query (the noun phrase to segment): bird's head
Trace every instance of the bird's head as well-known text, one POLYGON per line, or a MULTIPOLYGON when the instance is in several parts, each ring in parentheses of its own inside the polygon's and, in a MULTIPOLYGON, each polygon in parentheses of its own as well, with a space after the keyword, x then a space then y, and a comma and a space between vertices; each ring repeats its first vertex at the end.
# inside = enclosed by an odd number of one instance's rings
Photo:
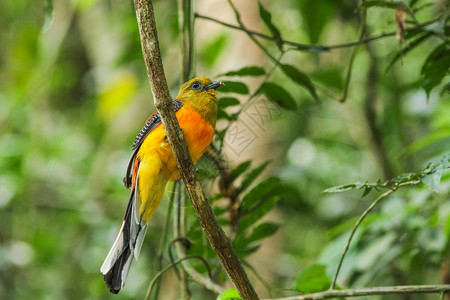
POLYGON ((222 82, 214 81, 207 77, 196 77, 185 83, 181 87, 179 93, 177 97, 179 99, 185 100, 190 99, 194 100, 195 99, 200 100, 205 99, 211 100, 217 103, 218 101, 216 89, 225 83, 222 82))

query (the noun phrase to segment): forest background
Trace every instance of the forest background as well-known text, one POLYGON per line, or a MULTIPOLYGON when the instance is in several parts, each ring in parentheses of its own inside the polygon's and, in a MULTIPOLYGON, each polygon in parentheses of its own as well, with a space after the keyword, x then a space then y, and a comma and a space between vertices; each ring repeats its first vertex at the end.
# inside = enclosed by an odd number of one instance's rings
MULTIPOLYGON (((259 295, 269 299, 325 290, 332 284, 342 288, 449 283, 450 221, 449 176, 450 122, 449 73, 450 59, 448 1, 322 1, 156 1, 154 5, 164 65, 171 92, 174 97, 183 78, 201 74, 227 83, 220 91, 220 113, 213 153, 198 162, 199 174, 220 223, 224 226, 259 295), (355 222, 375 202, 375 206, 356 230, 355 222), (337 277, 336 272, 346 244, 350 245, 337 277), (355 229, 352 241, 348 243, 349 233, 355 229)), ((119 226, 129 196, 122 182, 133 139, 154 108, 143 59, 134 7, 132 1, 102 0, 54 1, 4 1, 0 2, 0 256, 0 299, 112 299, 98 270, 119 226)), ((127 284, 116 299, 133 299, 145 297, 150 282, 161 268, 171 265, 171 255, 198 255, 206 260, 217 285, 231 287, 201 230, 188 198, 170 188, 150 224, 140 260, 133 264, 127 284), (190 240, 190 249, 183 249, 171 242, 181 235, 190 240)), ((193 299, 213 298, 217 296, 188 273, 186 281, 170 267, 149 297, 168 300, 191 294, 193 299)), ((184 268, 192 267, 203 279, 208 277, 206 265, 197 259, 185 261, 184 268)), ((439 295, 379 295, 383 299, 437 299, 439 295)))

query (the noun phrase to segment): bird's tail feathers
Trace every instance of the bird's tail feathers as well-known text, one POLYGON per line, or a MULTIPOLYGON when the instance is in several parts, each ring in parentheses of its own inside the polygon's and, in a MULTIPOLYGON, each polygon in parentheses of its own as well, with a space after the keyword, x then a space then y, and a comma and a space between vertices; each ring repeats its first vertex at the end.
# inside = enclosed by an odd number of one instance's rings
POLYGON ((133 257, 138 258, 147 227, 146 223, 139 218, 139 198, 135 189, 131 192, 131 197, 123 221, 116 239, 105 260, 100 270, 104 275, 104 279, 111 293, 117 294, 124 285, 130 268, 133 257))

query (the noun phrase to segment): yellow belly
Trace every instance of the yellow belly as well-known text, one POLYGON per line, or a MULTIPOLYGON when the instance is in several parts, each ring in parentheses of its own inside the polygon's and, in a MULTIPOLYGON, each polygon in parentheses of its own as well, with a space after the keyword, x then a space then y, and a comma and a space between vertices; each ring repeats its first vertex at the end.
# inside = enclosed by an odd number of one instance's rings
MULTIPOLYGON (((161 124, 160 124, 147 136, 141 146, 137 156, 140 162, 138 177, 138 190, 141 201, 139 209, 141 217, 148 222, 161 199, 164 191, 165 186, 168 180, 175 180, 180 178, 180 174, 170 146, 166 138, 165 132, 161 124)), ((186 106, 178 110, 176 114, 192 159, 193 163, 197 162, 209 146, 214 135, 214 128, 209 124, 195 111, 186 106)))

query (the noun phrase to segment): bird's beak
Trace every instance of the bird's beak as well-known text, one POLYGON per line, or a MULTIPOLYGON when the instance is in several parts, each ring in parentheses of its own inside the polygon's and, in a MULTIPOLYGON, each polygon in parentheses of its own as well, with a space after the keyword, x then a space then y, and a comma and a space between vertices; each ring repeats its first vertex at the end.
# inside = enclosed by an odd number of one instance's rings
POLYGON ((212 81, 211 83, 203 87, 202 91, 208 90, 211 89, 216 89, 221 86, 222 86, 226 85, 221 81, 220 82, 218 81, 212 81))

